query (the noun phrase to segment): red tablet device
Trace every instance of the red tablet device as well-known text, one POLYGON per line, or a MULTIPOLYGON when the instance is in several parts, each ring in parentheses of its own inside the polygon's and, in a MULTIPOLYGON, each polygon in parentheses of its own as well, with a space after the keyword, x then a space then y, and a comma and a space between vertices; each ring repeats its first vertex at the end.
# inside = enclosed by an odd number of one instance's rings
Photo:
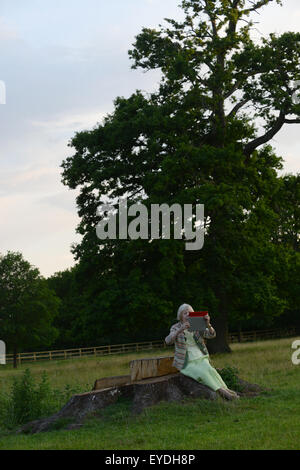
POLYGON ((203 317, 207 315, 208 315, 208 311, 195 311, 193 312, 189 312, 189 317, 203 317))
POLYGON ((190 325, 189 331, 194 331, 198 330, 203 331, 205 330, 207 326, 206 322, 204 318, 207 314, 208 316, 208 311, 196 311, 192 312, 189 312, 188 323, 189 321, 190 325))

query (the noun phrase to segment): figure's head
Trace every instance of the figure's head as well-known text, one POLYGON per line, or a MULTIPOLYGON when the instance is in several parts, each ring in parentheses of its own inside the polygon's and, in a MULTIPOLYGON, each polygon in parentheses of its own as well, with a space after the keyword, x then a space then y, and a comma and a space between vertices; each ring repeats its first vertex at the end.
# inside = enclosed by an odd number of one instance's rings
POLYGON ((186 304, 182 304, 178 309, 177 314, 177 318, 179 321, 183 321, 187 320, 189 313, 189 312, 193 312, 195 310, 190 306, 192 305, 186 304))

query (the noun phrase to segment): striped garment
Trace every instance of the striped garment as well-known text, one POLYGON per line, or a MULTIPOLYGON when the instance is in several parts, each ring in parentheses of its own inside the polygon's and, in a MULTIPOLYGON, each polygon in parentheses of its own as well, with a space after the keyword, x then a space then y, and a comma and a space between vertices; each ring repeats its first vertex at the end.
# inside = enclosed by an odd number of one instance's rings
MULTIPOLYGON (((174 360, 172 365, 180 371, 184 366, 186 355, 186 348, 185 337, 184 332, 178 333, 183 323, 179 322, 171 326, 169 335, 165 339, 165 343, 168 345, 175 343, 175 351, 174 360)), ((194 331, 194 338, 196 343, 203 354, 208 355, 208 351, 204 342, 204 338, 215 338, 216 334, 215 329, 212 333, 207 327, 206 329, 201 335, 199 331, 194 331)))

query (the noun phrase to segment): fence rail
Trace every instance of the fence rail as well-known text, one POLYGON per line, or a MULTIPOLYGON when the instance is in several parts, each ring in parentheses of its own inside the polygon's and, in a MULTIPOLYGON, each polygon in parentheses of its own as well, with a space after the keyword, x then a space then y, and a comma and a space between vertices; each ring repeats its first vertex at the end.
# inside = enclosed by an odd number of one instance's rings
MULTIPOLYGON (((48 360, 67 359, 88 356, 102 356, 132 352, 149 350, 167 347, 163 340, 157 340, 145 342, 112 345, 84 348, 78 348, 62 350, 55 350, 39 352, 21 353, 17 353, 17 362, 20 364, 24 362, 33 362, 43 360, 48 360)), ((13 363, 13 354, 6 354, 6 363, 13 363)))
MULTIPOLYGON (((18 364, 26 362, 34 362, 44 360, 54 360, 75 358, 87 356, 102 356, 132 352, 151 350, 156 349, 169 348, 163 340, 155 340, 153 341, 102 346, 85 348, 77 348, 62 350, 56 350, 37 352, 21 353, 17 354, 17 360, 18 364)), ((300 332, 294 327, 282 329, 239 332, 229 333, 228 338, 229 343, 246 342, 284 337, 295 336, 300 332)), ((13 363, 13 354, 6 354, 6 363, 13 363)))
POLYGON ((291 327, 289 328, 285 328, 275 329, 251 331, 246 332, 242 331, 239 332, 229 333, 228 337, 229 343, 244 342, 272 339, 296 336, 300 333, 296 327, 291 327))

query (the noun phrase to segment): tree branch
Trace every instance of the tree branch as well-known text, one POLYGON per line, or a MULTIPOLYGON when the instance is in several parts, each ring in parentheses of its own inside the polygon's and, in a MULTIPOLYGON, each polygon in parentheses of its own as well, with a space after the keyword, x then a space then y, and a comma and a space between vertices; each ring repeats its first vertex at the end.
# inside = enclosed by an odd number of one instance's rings
MULTIPOLYGON (((239 20, 232 19, 229 21, 229 25, 227 30, 228 32, 228 34, 234 33, 236 31, 237 21, 239 20)), ((232 10, 236 10, 240 0, 233 0, 231 4, 232 10)))
POLYGON ((216 18, 214 17, 208 4, 208 0, 205 0, 205 11, 209 17, 210 19, 211 24, 213 33, 213 37, 218 37, 217 30, 216 22, 216 18))
POLYGON ((266 5, 271 1, 274 1, 272 0, 261 0, 254 3, 255 2, 251 2, 253 5, 253 7, 245 9, 243 12, 245 14, 249 13, 253 11, 255 11, 260 8, 266 5))
POLYGON ((236 114, 239 110, 241 108, 250 100, 248 99, 244 99, 235 105, 234 107, 226 117, 226 119, 230 118, 236 114))
POLYGON ((284 123, 292 124, 295 124, 300 123, 300 119, 286 119, 285 118, 284 123))
POLYGON ((279 131, 282 127, 285 121, 285 113, 284 111, 280 111, 280 113, 272 128, 271 128, 263 135, 257 138, 245 145, 243 154, 247 157, 248 160, 253 151, 259 146, 267 142, 273 138, 279 131))

